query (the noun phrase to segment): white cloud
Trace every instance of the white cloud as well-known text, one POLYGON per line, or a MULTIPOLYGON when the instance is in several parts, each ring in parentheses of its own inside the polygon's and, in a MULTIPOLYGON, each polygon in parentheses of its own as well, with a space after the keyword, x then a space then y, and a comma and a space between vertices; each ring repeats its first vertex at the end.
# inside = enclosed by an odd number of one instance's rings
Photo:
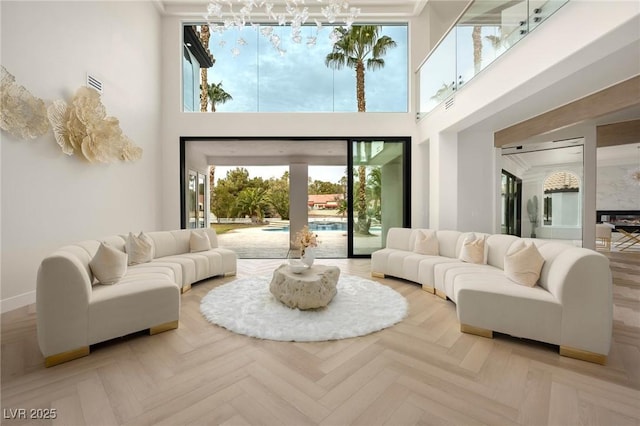
MULTIPOLYGON (((328 36, 329 30, 325 28, 318 37, 316 46, 309 48, 304 41, 300 44, 293 43, 288 36, 289 27, 275 27, 282 40, 282 46, 287 52, 283 57, 272 47, 269 41, 252 28, 246 28, 241 31, 229 30, 222 34, 212 34, 209 46, 217 61, 209 72, 211 82, 223 81, 223 88, 233 96, 233 100, 218 107, 218 111, 270 111, 285 112, 308 111, 318 112, 325 111, 356 111, 355 80, 355 71, 348 68, 336 71, 325 66, 324 59, 332 49, 328 36), (239 47, 236 42, 240 36, 248 43, 239 47), (230 52, 236 46, 241 53, 234 57, 230 52), (224 47, 219 46, 222 39, 224 47)), ((368 111, 387 112, 407 112, 407 53, 407 26, 383 26, 382 34, 389 35, 399 46, 388 51, 385 57, 386 66, 382 69, 366 73, 366 94, 368 111)), ((315 27, 304 28, 304 36, 315 34, 315 27)))

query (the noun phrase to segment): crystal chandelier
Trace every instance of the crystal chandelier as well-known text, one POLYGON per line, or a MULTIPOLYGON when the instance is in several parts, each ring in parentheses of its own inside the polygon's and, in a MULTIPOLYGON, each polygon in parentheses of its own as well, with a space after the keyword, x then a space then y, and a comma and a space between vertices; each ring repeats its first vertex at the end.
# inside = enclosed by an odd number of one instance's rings
MULTIPOLYGON (((291 41, 299 45, 303 42, 302 27, 310 18, 309 8, 305 6, 305 0, 284 0, 284 4, 277 9, 273 1, 263 0, 210 0, 205 17, 212 33, 221 33, 228 29, 243 29, 246 25, 257 29, 258 24, 253 22, 253 16, 257 16, 275 23, 280 26, 291 26, 291 41)), ((359 8, 350 7, 349 2, 345 0, 314 0, 320 4, 320 12, 329 24, 333 24, 339 21, 349 29, 361 12, 359 8)), ((260 30, 261 35, 267 38, 276 50, 282 55, 286 52, 281 46, 281 39, 273 30, 273 26, 263 26, 260 30)), ((315 35, 305 37, 307 46, 315 46, 318 32, 322 29, 322 22, 314 18, 316 29, 315 35)), ((340 35, 335 29, 329 36, 332 43, 338 42, 340 35)), ((241 46, 245 45, 246 41, 240 37, 236 43, 241 46)), ((237 48, 233 48, 231 52, 235 55, 240 53, 237 48)))

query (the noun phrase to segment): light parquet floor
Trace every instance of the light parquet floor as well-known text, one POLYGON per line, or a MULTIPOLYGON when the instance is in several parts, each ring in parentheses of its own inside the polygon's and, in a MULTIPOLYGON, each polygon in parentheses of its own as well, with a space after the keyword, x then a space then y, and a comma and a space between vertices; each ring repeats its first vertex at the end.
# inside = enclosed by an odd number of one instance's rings
MULTIPOLYGON (((127 337, 93 347, 90 356, 45 370, 37 344, 34 306, 2 314, 1 390, 2 424, 39 425, 330 425, 640 425, 640 256, 636 253, 608 253, 614 278, 614 341, 606 367, 559 356, 557 347, 501 335, 491 339, 460 333, 454 305, 422 291, 417 285, 394 279, 375 279, 403 293, 410 305, 409 317, 393 327, 359 338, 317 343, 292 343, 261 340, 238 335, 208 323, 199 312, 200 299, 211 289, 236 277, 218 278, 195 285, 190 292, 183 295, 180 328, 151 337, 143 334, 127 337), (16 409, 37 409, 55 409, 56 419, 15 419, 16 409)), ((270 273, 282 260, 240 260, 238 277, 270 273)), ((343 272, 369 278, 370 260, 361 259, 321 260, 339 266, 343 272)))

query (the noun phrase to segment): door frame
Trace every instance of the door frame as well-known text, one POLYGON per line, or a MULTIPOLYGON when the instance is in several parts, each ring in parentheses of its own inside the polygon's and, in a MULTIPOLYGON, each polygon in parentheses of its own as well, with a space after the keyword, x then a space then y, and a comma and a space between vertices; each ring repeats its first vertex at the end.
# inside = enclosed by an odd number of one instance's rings
MULTIPOLYGON (((181 136, 179 140, 180 200, 180 228, 186 229, 188 219, 185 201, 188 188, 188 175, 186 163, 186 147, 188 142, 227 141, 242 143, 242 141, 273 141, 277 140, 298 141, 345 141, 347 154, 347 170, 353 170, 353 141, 385 141, 402 143, 403 165, 402 176, 403 182, 403 220, 402 227, 411 227, 411 137, 373 137, 369 136, 361 137, 293 137, 289 136, 283 137, 272 136, 268 137, 239 137, 229 136, 225 137, 213 136, 181 136)), ((354 233, 353 224, 353 174, 349 172, 347 176, 348 194, 348 214, 347 258, 369 258, 370 254, 353 254, 354 245, 353 240, 354 233)))
POLYGON ((370 258, 371 254, 354 254, 354 225, 353 216, 355 195, 353 194, 354 184, 354 175, 353 171, 354 167, 353 160, 353 150, 354 142, 374 142, 378 141, 400 143, 402 144, 402 198, 403 208, 402 227, 407 228, 411 227, 411 137, 352 137, 347 140, 348 163, 347 167, 350 172, 347 177, 348 219, 347 258, 370 258))

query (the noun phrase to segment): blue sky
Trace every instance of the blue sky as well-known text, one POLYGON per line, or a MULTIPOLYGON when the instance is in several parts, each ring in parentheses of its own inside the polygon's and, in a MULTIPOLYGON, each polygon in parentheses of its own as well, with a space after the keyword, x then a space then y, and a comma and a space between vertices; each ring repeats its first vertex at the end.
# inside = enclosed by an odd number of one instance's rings
MULTIPOLYGON (((337 71, 327 68, 324 64, 325 56, 333 50, 329 37, 332 28, 326 26, 318 33, 316 47, 306 46, 306 37, 316 35, 316 28, 315 25, 303 27, 303 43, 295 44, 289 37, 290 27, 273 26, 273 31, 279 35, 286 53, 282 56, 260 32, 249 26, 241 30, 229 29, 222 34, 212 33, 209 45, 216 61, 213 67, 209 69, 209 83, 223 82, 222 86, 234 99, 216 107, 219 112, 268 112, 340 112, 357 110, 355 91, 355 71, 348 68, 337 71), (246 45, 237 45, 239 37, 246 41, 246 45), (236 57, 231 52, 234 47, 241 52, 236 57)), ((385 68, 375 71, 367 71, 365 79, 367 108, 368 112, 407 112, 408 73, 407 64, 407 25, 382 26, 381 35, 388 35, 397 43, 397 47, 389 50, 383 58, 386 63, 385 68)))

